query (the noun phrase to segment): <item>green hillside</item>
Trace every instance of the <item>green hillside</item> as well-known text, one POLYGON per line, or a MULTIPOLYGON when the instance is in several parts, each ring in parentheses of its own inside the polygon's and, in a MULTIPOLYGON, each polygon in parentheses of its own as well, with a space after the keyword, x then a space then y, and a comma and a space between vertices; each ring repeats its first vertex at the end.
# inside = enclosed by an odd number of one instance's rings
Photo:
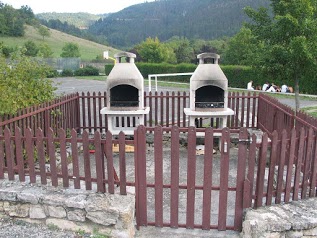
POLYGON ((252 8, 269 7, 270 0, 158 0, 153 2, 147 2, 131 6, 116 13, 111 14, 106 18, 99 20, 89 27, 89 33, 96 35, 102 35, 107 37, 107 42, 113 46, 118 47, 129 47, 139 43, 149 37, 158 37, 161 41, 165 41, 174 36, 185 37, 188 39, 201 39, 208 40, 217 39, 226 36, 232 36, 238 32, 244 22, 250 20, 242 9, 250 5, 252 8))
POLYGON ((26 26, 25 35, 22 37, 0 37, 0 42, 2 42, 6 45, 12 47, 21 47, 26 41, 30 40, 34 42, 38 45, 42 43, 47 43, 54 53, 52 57, 60 57, 61 52, 64 45, 68 42, 77 43, 79 46, 82 60, 90 60, 95 59, 97 55, 102 55, 103 51, 109 51, 110 55, 112 55, 118 52, 118 50, 108 46, 103 45, 90 41, 86 40, 73 36, 67 34, 53 29, 50 30, 50 37, 45 37, 45 40, 43 42, 43 37, 38 33, 37 29, 31 26, 26 26))

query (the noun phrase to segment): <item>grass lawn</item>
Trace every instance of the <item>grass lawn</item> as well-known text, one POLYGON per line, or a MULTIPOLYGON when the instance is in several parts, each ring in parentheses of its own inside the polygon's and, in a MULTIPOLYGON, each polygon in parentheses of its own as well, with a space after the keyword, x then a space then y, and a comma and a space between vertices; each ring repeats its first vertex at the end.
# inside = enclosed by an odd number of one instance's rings
POLYGON ((306 107, 301 109, 301 110, 310 115, 317 118, 317 106, 315 107, 306 107))

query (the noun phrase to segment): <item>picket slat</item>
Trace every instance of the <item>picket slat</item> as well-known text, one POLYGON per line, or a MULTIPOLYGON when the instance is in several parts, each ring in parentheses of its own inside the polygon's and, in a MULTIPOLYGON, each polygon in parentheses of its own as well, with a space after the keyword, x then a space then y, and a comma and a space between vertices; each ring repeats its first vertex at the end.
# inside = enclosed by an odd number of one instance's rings
POLYGON ((164 226, 163 225, 163 134, 162 127, 158 125, 155 129, 154 134, 154 142, 155 144, 154 151, 155 183, 155 226, 160 227, 164 226))
POLYGON ((276 204, 280 204, 282 200, 281 199, 283 189, 284 182, 283 178, 284 174, 284 167, 286 158, 287 140, 287 133, 285 129, 282 132, 282 139, 281 144, 279 161, 278 166, 277 184, 276 193, 276 198, 275 202, 276 204))
POLYGON ((289 157, 287 169, 287 173, 285 189, 285 201, 286 203, 289 202, 290 198, 291 190, 292 189, 291 186, 293 169, 293 165, 295 160, 295 156, 296 138, 296 131, 294 127, 291 132, 289 152, 289 157))
POLYGON ((23 151, 22 144, 22 135, 21 130, 17 125, 15 128, 15 139, 16 157, 17 165, 18 169, 19 179, 20 181, 25 182, 24 162, 23 154, 22 149, 23 151))
POLYGON ((310 167, 312 158, 313 134, 314 133, 312 128, 310 128, 308 132, 308 135, 306 147, 306 151, 304 163, 304 167, 302 183, 302 189, 301 198, 303 199, 307 197, 307 191, 309 183, 309 179, 310 167))
POLYGON ((213 133, 213 129, 211 128, 207 128, 205 134, 205 144, 204 165, 204 170, 203 191, 203 208, 204 208, 202 212, 202 229, 209 230, 210 228, 210 223, 211 219, 210 214, 211 206, 212 176, 213 154, 213 140, 214 142, 213 133))
POLYGON ((298 150, 297 161, 296 165, 295 176, 294 187, 293 200, 296 201, 298 200, 299 194, 300 180, 300 176, 302 165, 303 158, 304 154, 305 134, 305 132, 304 128, 301 128, 300 132, 298 150))
POLYGON ((126 165, 125 146, 125 134, 122 132, 120 132, 119 137, 119 157, 120 175, 120 193, 121 195, 125 195, 127 194, 126 187, 127 180, 126 175, 126 165))
POLYGON ((187 196, 186 217, 186 228, 191 229, 195 228, 194 227, 195 204, 195 188, 196 166, 196 131, 195 127, 189 127, 188 132, 188 148, 187 169, 187 196))
POLYGON ((228 128, 224 128, 222 131, 221 142, 221 154, 220 177, 220 181, 219 202, 219 211, 221 211, 218 215, 218 230, 225 230, 226 228, 227 220, 226 222, 227 214, 227 209, 228 193, 229 171, 230 146, 230 132, 228 128))
POLYGON ((170 213, 170 221, 171 219, 170 225, 171 227, 176 228, 178 227, 179 205, 179 161, 180 157, 179 146, 179 137, 180 131, 179 133, 179 128, 175 126, 172 127, 171 136, 171 199, 170 208, 171 206, 170 213))

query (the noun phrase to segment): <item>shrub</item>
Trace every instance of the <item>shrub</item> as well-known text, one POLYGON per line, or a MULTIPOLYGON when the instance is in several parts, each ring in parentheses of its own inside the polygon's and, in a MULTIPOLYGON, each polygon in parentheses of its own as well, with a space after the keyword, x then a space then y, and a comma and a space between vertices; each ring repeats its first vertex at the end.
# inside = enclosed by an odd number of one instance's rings
POLYGON ((99 74, 99 69, 89 65, 83 68, 77 69, 74 73, 75 76, 98 76, 99 74))
POLYGON ((0 75, 0 114, 14 114, 18 109, 45 102, 52 100, 54 97, 54 89, 52 82, 46 78, 49 71, 48 67, 29 57, 23 55, 17 54, 10 60, 6 60, 4 57, 0 57, 0 69, 2 73, 0 75))
POLYGON ((70 77, 74 76, 74 74, 72 70, 70 69, 65 69, 61 72, 61 76, 66 77, 70 77))
POLYGON ((51 70, 48 70, 47 74, 47 78, 54 78, 59 76, 59 72, 58 74, 57 70, 53 69, 49 69, 51 70))

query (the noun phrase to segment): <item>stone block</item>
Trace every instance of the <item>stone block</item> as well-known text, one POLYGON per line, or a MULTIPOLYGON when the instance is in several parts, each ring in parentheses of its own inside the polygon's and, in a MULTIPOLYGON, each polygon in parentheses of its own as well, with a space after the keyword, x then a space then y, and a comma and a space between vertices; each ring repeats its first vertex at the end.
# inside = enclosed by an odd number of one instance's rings
POLYGON ((48 216, 56 218, 62 218, 66 217, 66 209, 65 211, 64 207, 60 206, 46 206, 46 208, 48 216))
POLYGON ((288 231, 286 234, 285 238, 299 238, 303 237, 303 232, 301 231, 288 231))
POLYGON ((98 224, 106 226, 115 225, 117 222, 119 217, 119 213, 115 212, 110 212, 112 211, 107 212, 101 211, 88 211, 86 215, 87 218, 93 222, 98 224))
POLYGON ((65 205, 65 200, 68 198, 64 194, 55 192, 56 193, 49 193, 42 197, 42 200, 43 204, 51 205, 55 206, 58 206, 65 205))
POLYGON ((29 212, 30 206, 29 204, 10 204, 5 202, 4 205, 4 207, 5 213, 9 215, 9 216, 18 217, 27 217, 29 216, 29 212))
POLYGON ((31 205, 30 207, 30 211, 29 215, 31 219, 42 219, 46 218, 46 214, 43 206, 39 205, 31 205))
POLYGON ((41 188, 33 187, 32 188, 28 188, 24 190, 17 194, 17 200, 22 202, 34 204, 38 204, 39 202, 40 195, 43 195, 43 190, 41 188))
POLYGON ((304 230, 303 233, 306 237, 307 236, 317 237, 317 227, 315 227, 315 228, 307 230, 304 230))
POLYGON ((87 202, 87 195, 84 195, 81 194, 77 195, 68 197, 65 201, 65 204, 67 207, 74 208, 84 209, 87 202))
POLYGON ((88 212, 101 211, 107 211, 109 207, 109 204, 107 196, 104 194, 89 194, 87 198, 87 202, 85 206, 85 209, 88 214, 88 212))
POLYGON ((5 201, 16 201, 17 199, 17 193, 19 192, 15 191, 8 190, 4 188, 0 188, 0 200, 5 201))
POLYGON ((0 212, 3 212, 4 210, 4 202, 2 201, 0 201, 0 212))
POLYGON ((84 222, 86 219, 86 212, 83 210, 77 209, 73 209, 75 210, 68 210, 67 213, 67 218, 72 221, 77 221, 84 222))

